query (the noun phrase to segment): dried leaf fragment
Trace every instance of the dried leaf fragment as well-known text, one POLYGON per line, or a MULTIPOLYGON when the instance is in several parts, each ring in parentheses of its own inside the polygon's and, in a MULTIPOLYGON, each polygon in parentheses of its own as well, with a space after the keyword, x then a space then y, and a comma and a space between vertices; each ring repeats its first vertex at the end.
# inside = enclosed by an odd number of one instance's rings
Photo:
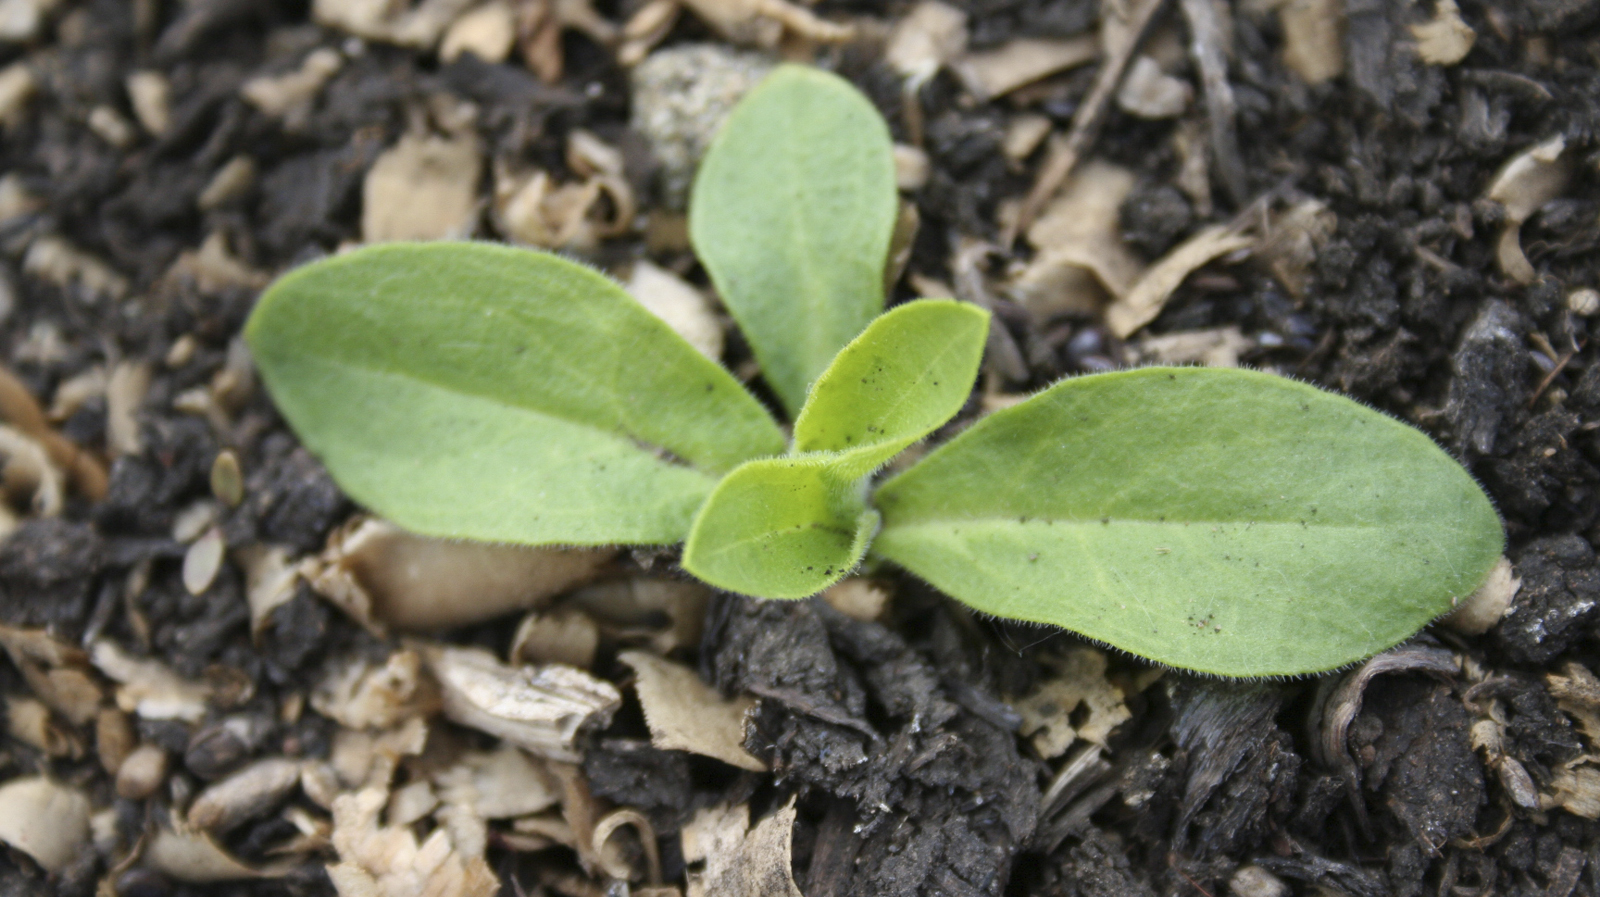
POLYGON ((1218 258, 1253 245, 1251 239, 1223 225, 1212 225, 1186 240, 1148 268, 1144 272, 1123 297, 1113 303, 1107 311, 1107 321, 1114 333, 1124 339, 1155 318, 1175 290, 1193 271, 1218 258))
POLYGON ((622 701, 615 687, 582 671, 561 665, 516 669, 503 664, 481 649, 429 646, 421 648, 426 663, 440 685, 445 716, 458 724, 495 735, 540 757, 569 762, 580 760, 575 744, 580 733, 591 727, 606 725, 622 701))
POLYGON ((1122 109, 1138 117, 1155 120, 1178 117, 1187 108, 1193 96, 1193 89, 1186 81, 1171 76, 1162 71, 1160 64, 1150 56, 1141 54, 1131 64, 1117 93, 1117 102, 1122 109))
POLYGON ((1039 252, 1008 289, 1013 298, 1040 319, 1063 313, 1097 314, 1107 298, 1122 298, 1138 278, 1142 267, 1121 238, 1120 207, 1135 185, 1136 178, 1131 170, 1100 160, 1091 160, 1078 169, 1053 201, 1027 231, 1028 240, 1039 252))
POLYGON ((42 777, 15 778, 0 787, 0 841, 28 855, 49 872, 59 872, 88 847, 90 806, 89 798, 78 790, 42 777))
POLYGON ((966 12, 938 0, 923 0, 896 23, 890 35, 884 54, 884 61, 903 77, 924 81, 966 51, 968 37, 966 12))
POLYGON ((756 701, 746 696, 728 700, 703 682, 694 670, 646 652, 626 651, 617 658, 632 669, 637 677, 635 686, 655 748, 666 750, 682 750, 720 760, 733 766, 754 771, 765 771, 768 767, 744 748, 745 717, 756 701))
POLYGON ((748 805, 721 806, 700 810, 682 832, 683 854, 687 863, 706 862, 703 872, 689 872, 687 897, 803 897, 792 876, 791 863, 792 832, 796 815, 793 799, 790 803, 750 828, 748 805))

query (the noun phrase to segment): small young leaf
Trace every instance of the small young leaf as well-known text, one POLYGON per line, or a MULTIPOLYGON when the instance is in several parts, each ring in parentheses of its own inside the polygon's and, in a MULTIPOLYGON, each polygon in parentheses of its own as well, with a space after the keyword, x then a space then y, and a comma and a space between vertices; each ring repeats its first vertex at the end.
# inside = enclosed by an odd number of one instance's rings
POLYGON ((842 351, 814 385, 795 426, 795 452, 835 452, 834 465, 841 479, 851 480, 864 476, 953 417, 968 398, 979 366, 988 330, 989 313, 973 305, 949 300, 920 300, 901 305, 875 320, 842 351))
POLYGON ((870 102, 841 78, 813 68, 780 66, 737 105, 711 144, 692 188, 690 215, 691 240, 723 300, 749 340, 767 381, 792 415, 802 407, 809 386, 842 348, 884 308, 883 277, 898 206, 891 143, 887 127, 870 102))
POLYGON ((1161 663, 1234 677, 1327 671, 1402 641, 1478 586, 1501 553, 1504 538, 1494 508, 1467 472, 1418 430, 1353 402, 1291 380, 1245 370, 1155 368, 1070 379, 977 424, 880 489, 875 499, 886 523, 873 549, 962 601, 997 616, 1059 625, 1161 663))
POLYGON ((683 552, 682 565, 689 573, 719 588, 765 598, 793 599, 811 596, 844 576, 859 563, 878 524, 878 514, 865 506, 857 483, 839 478, 825 456, 805 456, 751 460, 727 476, 717 487, 696 518, 683 552))
POLYGON ((721 366, 705 358, 603 275, 551 255, 489 244, 434 243, 380 245, 317 262, 285 275, 262 297, 245 331, 252 353, 277 406, 351 497, 407 528, 422 534, 530 544, 659 544, 680 541, 718 474, 750 458, 783 451, 783 434, 762 407, 721 366))

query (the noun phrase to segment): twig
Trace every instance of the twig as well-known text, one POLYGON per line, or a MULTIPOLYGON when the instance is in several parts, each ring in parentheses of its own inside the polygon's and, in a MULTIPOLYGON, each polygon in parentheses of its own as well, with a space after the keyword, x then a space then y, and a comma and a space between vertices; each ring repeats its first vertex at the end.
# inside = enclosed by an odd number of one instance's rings
POLYGON ((1234 98, 1227 75, 1227 61, 1222 49, 1220 26, 1211 0, 1181 0, 1181 8, 1188 23, 1191 34, 1190 52, 1200 73, 1208 120, 1212 157, 1218 177, 1232 202, 1237 206, 1243 203, 1248 189, 1236 135, 1234 98))
POLYGON ((1105 48, 1105 56, 1090 92, 1074 114, 1071 127, 1064 141, 1053 145, 1032 188, 1024 200, 1015 220, 1002 236, 1002 246, 1010 247, 1020 233, 1024 232, 1064 183, 1096 139, 1112 99, 1126 69, 1159 10, 1164 6, 1166 0, 1143 0, 1130 17, 1126 40, 1122 46, 1105 48))

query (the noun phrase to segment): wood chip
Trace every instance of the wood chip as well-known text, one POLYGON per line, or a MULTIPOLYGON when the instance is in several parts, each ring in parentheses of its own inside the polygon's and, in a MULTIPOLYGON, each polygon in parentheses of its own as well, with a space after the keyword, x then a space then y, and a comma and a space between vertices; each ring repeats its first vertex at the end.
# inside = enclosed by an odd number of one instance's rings
POLYGON ((318 25, 339 29, 363 38, 423 50, 432 49, 449 26, 473 4, 473 0, 422 0, 416 3, 395 3, 388 0, 313 0, 311 17, 318 25))
POLYGON ((1341 75, 1345 66, 1343 40, 1344 24, 1344 0, 1280 0, 1276 5, 1284 42, 1283 56, 1285 64, 1309 84, 1320 84, 1341 75))
POLYGON ((824 43, 839 43, 850 40, 855 34, 854 28, 829 22, 818 17, 806 8, 784 0, 683 0, 685 6, 731 43, 775 50, 786 32, 808 41, 824 43))
POLYGON ((417 631, 465 625, 541 605, 551 597, 593 579, 616 553, 615 549, 564 549, 468 543, 413 535, 373 518, 356 518, 334 532, 315 569, 305 571, 313 588, 370 630, 381 633, 391 629, 417 631))
POLYGON ((1032 738, 1033 745, 1042 757, 1050 758, 1062 755, 1079 740, 1106 748, 1108 736, 1117 726, 1131 718, 1122 691, 1106 679, 1107 660, 1103 652, 1094 648, 1078 648, 1052 664, 1054 673, 1026 698, 1011 701, 1023 719, 1020 734, 1032 738), (1081 716, 1081 721, 1075 725, 1073 719, 1081 716))
POLYGON ((965 86, 981 102, 985 102, 1046 77, 1088 63, 1100 55, 1100 38, 1092 35, 1063 39, 1018 38, 996 49, 967 54, 951 65, 965 86))
POLYGON ((965 52, 968 38, 966 12, 938 0, 923 0, 896 22, 890 34, 884 54, 884 61, 900 75, 920 82, 925 81, 965 52))
POLYGON ((577 669, 558 665, 518 669, 507 666, 480 649, 427 645, 421 649, 429 670, 440 684, 444 713, 452 722, 498 736, 541 757, 568 762, 580 760, 576 742, 581 732, 606 725, 622 702, 614 686, 577 669))
POLYGON ((863 577, 848 577, 823 591, 822 599, 836 610, 852 619, 869 622, 881 619, 887 610, 892 594, 890 586, 886 582, 863 577))
POLYGON ((50 757, 76 759, 83 755, 84 749, 82 744, 73 733, 61 726, 53 719, 49 710, 42 702, 30 697, 11 695, 4 699, 8 732, 13 739, 30 746, 50 757))
POLYGON ((1238 367, 1241 354, 1256 347, 1256 341, 1244 336, 1237 324, 1222 327, 1172 333, 1159 336, 1145 336, 1129 346, 1130 351, 1140 363, 1167 365, 1200 365, 1210 367, 1238 367))
POLYGON ((179 823, 172 828, 159 827, 148 842, 142 858, 144 864, 179 881, 196 884, 264 878, 280 878, 293 870, 299 863, 291 861, 259 867, 247 865, 220 847, 207 835, 179 823))
POLYGON ((245 822, 263 814, 284 800, 300 783, 302 763, 281 757, 274 757, 256 761, 208 787, 196 797, 187 814, 189 824, 197 829, 224 834, 245 822))
POLYGON ((136 455, 143 451, 143 443, 139 420, 139 412, 148 393, 151 381, 150 367, 142 362, 122 360, 113 367, 108 383, 106 394, 106 436, 108 448, 116 455, 136 455))
POLYGON ((90 805, 88 797, 79 790, 42 777, 15 778, 0 786, 0 841, 28 855, 47 871, 53 873, 61 871, 89 847, 89 828, 90 805))
POLYGON ((196 202, 200 211, 211 211, 245 195, 256 182, 256 164, 250 156, 241 154, 233 157, 214 173, 204 189, 199 195, 196 202))
POLYGON ((1497 245, 1497 263, 1502 273, 1521 284, 1532 283, 1538 275, 1526 257, 1520 243, 1520 226, 1542 206, 1565 192, 1572 176, 1572 165, 1563 156, 1566 146, 1563 136, 1557 136, 1515 155, 1501 168, 1486 190, 1485 198, 1501 203, 1505 210, 1505 218, 1497 245))
POLYGON ((448 804, 468 805, 483 819, 503 819, 532 815, 556 806, 562 797, 560 782, 550 774, 543 764, 512 745, 503 745, 496 750, 467 752, 451 766, 437 772, 433 777, 438 799, 448 804))
POLYGON ((461 239, 471 236, 476 228, 479 209, 477 192, 483 166, 482 149, 475 134, 469 130, 453 137, 407 134, 375 161, 363 182, 362 237, 366 243, 409 240, 461 239))
POLYGON ((183 560, 182 577, 186 589, 193 595, 201 595, 210 588, 220 570, 226 549, 226 545, 221 529, 213 526, 189 546, 183 560))
POLYGON ((123 710, 151 720, 174 719, 192 723, 197 722, 206 715, 212 691, 208 685, 183 679, 157 660, 136 658, 126 653, 110 641, 100 640, 90 648, 90 660, 101 673, 119 684, 116 694, 117 704, 123 710))
POLYGON ((713 311, 710 300, 701 292, 674 274, 645 260, 635 263, 626 289, 645 308, 668 324, 678 335, 708 358, 720 361, 724 346, 724 332, 722 324, 713 311))
POLYGON ((471 10, 456 20, 445 33, 439 52, 441 61, 452 62, 465 53, 470 53, 483 62, 498 64, 508 59, 516 41, 517 23, 511 6, 502 0, 492 0, 471 10))
POLYGON ((104 300, 119 300, 126 296, 129 286, 127 279, 97 257, 74 246, 62 238, 51 236, 41 236, 30 244, 23 260, 23 273, 39 278, 92 304, 104 300))
POLYGON ((1416 48, 1419 57, 1426 63, 1433 65, 1450 66, 1460 62, 1470 51, 1475 43, 1476 32, 1462 20, 1456 0, 1437 0, 1434 17, 1427 22, 1411 25, 1410 30, 1417 43, 1416 48))
POLYGON ((328 671, 312 691, 310 702, 314 709, 351 730, 390 729, 412 718, 429 715, 437 711, 439 704, 437 690, 423 674, 421 654, 413 647, 394 650, 380 662, 360 655, 347 657, 329 664, 328 671))
POLYGON ((1124 339, 1156 317, 1177 287, 1195 270, 1221 257, 1253 245, 1251 239, 1224 225, 1214 225, 1204 229, 1174 248, 1147 269, 1122 298, 1112 304, 1107 312, 1107 322, 1117 336, 1124 339))
POLYGON ((1509 560, 1502 556, 1491 570, 1487 579, 1474 593, 1461 601, 1458 607, 1439 621, 1443 625, 1459 633, 1475 636, 1482 635, 1499 622, 1505 614, 1521 585, 1521 580, 1516 574, 1509 560))
POLYGON ((139 70, 129 74, 124 81, 134 113, 142 128, 153 136, 159 137, 165 134, 171 126, 170 84, 164 74, 151 70, 139 70))
POLYGON ((328 867, 328 873, 339 893, 348 897, 494 897, 501 887, 482 856, 460 852, 444 828, 435 829, 420 842, 410 827, 379 824, 379 816, 388 802, 388 793, 383 788, 368 788, 356 793, 343 795, 334 802, 332 842, 340 861, 328 867))
POLYGON ((635 687, 650 731, 652 745, 663 750, 682 750, 720 760, 733 766, 754 771, 766 771, 767 766, 744 748, 745 718, 756 702, 747 696, 728 700, 702 681, 694 670, 643 651, 626 651, 617 658, 635 671, 635 687))
POLYGON ((25 61, 18 61, 0 70, 0 126, 11 128, 19 124, 26 113, 27 105, 37 90, 37 81, 31 70, 25 61))
POLYGON ((1141 118, 1156 120, 1178 117, 1187 109, 1193 97, 1193 90, 1187 82, 1164 73, 1157 61, 1146 55, 1138 55, 1130 66, 1116 95, 1118 106, 1127 112, 1141 118))

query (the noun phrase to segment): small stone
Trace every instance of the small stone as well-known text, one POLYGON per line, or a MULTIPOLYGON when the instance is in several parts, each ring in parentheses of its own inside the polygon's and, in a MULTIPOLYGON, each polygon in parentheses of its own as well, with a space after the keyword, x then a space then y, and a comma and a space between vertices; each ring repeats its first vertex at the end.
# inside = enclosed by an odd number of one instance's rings
POLYGON ((738 52, 713 44, 690 44, 669 48, 652 54, 632 72, 633 92, 632 127, 648 139, 656 159, 662 163, 660 187, 662 203, 672 210, 684 209, 696 167, 721 123, 740 98, 770 71, 774 63, 762 54, 738 52))

